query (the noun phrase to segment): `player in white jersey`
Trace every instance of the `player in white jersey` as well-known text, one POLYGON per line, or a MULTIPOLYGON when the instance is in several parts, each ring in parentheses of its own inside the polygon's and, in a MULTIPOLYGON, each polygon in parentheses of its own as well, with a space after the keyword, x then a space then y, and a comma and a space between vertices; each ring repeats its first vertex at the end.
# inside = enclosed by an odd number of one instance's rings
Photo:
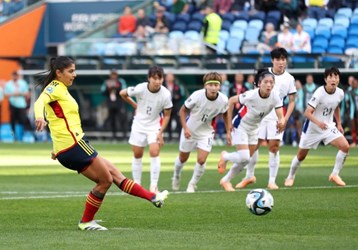
POLYGON ((206 159, 211 151, 215 133, 212 122, 218 114, 223 114, 226 129, 228 129, 227 119, 226 118, 228 106, 228 97, 219 92, 222 80, 220 74, 216 72, 211 72, 204 75, 203 79, 204 89, 195 91, 185 102, 179 111, 182 128, 180 139, 179 152, 179 156, 176 158, 174 166, 174 175, 172 179, 172 189, 175 191, 179 190, 180 182, 181 172, 192 151, 197 150, 197 161, 195 166, 193 175, 187 187, 187 192, 191 193, 195 192, 196 186, 201 177, 204 173, 206 164, 206 159), (191 113, 187 119, 187 113, 191 113))
POLYGON ((164 143, 163 135, 164 131, 168 124, 170 118, 172 106, 171 95, 168 89, 162 86, 164 74, 163 69, 157 66, 152 66, 148 72, 148 82, 141 83, 133 87, 129 87, 120 92, 121 97, 135 109, 135 115, 133 119, 129 141, 132 146, 132 150, 134 155, 132 162, 132 169, 133 179, 136 183, 141 184, 142 170, 142 160, 144 149, 149 144, 150 164, 150 191, 154 192, 158 192, 158 183, 161 165, 159 156, 161 147, 164 143), (136 102, 131 98, 136 97, 136 102), (164 115, 162 119, 161 115, 162 112, 164 115))
POLYGON ((333 67, 332 68, 326 69, 324 75, 325 85, 318 88, 314 93, 305 111, 306 120, 304 124, 297 154, 292 161, 289 174, 284 184, 286 186, 293 186, 296 173, 301 163, 307 155, 310 149, 316 149, 321 142, 335 146, 339 150, 336 156, 335 166, 328 180, 335 183, 339 186, 346 186, 345 182, 341 179, 339 175, 349 150, 349 143, 343 135, 343 130, 340 118, 340 109, 339 105, 344 97, 344 91, 338 87, 340 80, 340 72, 337 68, 333 67), (334 116, 336 123, 332 120, 334 116))
POLYGON ((278 92, 274 91, 275 79, 274 75, 266 69, 263 69, 258 71, 255 82, 257 83, 258 88, 251 90, 239 95, 234 96, 229 99, 229 106, 227 120, 231 125, 228 131, 232 131, 232 144, 236 145, 237 151, 232 153, 227 153, 226 151, 222 151, 218 166, 218 170, 221 174, 225 172, 227 160, 235 163, 225 176, 220 181, 220 183, 226 191, 235 191, 230 181, 246 166, 255 150, 258 142, 258 131, 261 120, 269 114, 274 109, 278 117, 277 130, 279 131, 283 131, 285 121, 284 120, 282 102, 278 92), (232 119, 233 106, 238 103, 242 106, 233 120, 232 119))
MULTIPOLYGON (((261 144, 267 140, 269 149, 269 174, 268 189, 277 189, 279 188, 276 183, 276 179, 280 161, 279 151, 280 143, 283 137, 283 132, 278 132, 276 128, 277 121, 277 117, 273 109, 273 111, 263 119, 259 128, 259 140, 258 145, 247 166, 246 176, 241 182, 236 185, 236 188, 245 188, 247 185, 256 181, 256 177, 254 175, 254 168, 258 159, 258 150, 261 144)), ((271 51, 271 56, 273 67, 268 69, 275 77, 275 83, 274 90, 278 92, 283 101, 287 96, 289 99, 288 105, 286 110, 284 127, 285 127, 294 109, 296 92, 295 81, 294 77, 286 71, 288 52, 283 48, 277 48, 271 51)))

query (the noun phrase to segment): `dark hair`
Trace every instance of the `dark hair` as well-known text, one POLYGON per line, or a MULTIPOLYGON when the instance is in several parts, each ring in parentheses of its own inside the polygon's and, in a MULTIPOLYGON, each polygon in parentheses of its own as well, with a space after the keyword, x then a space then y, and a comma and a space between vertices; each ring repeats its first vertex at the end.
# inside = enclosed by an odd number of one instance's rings
POLYGON ((36 85, 36 87, 39 86, 41 86, 41 90, 44 90, 48 84, 56 78, 56 70, 61 70, 59 71, 63 72, 63 70, 71 66, 74 62, 71 58, 63 56, 59 56, 59 57, 50 59, 50 66, 48 71, 39 74, 41 74, 42 75, 46 73, 48 74, 40 79, 36 85))
POLYGON ((282 48, 279 47, 274 49, 270 52, 271 58, 272 59, 276 58, 277 59, 283 57, 286 59, 288 58, 288 53, 286 49, 282 48))
POLYGON ((338 68, 334 67, 329 68, 325 69, 324 76, 325 80, 328 76, 332 75, 336 75, 340 77, 341 75, 341 74, 338 68))
POLYGON ((263 69, 258 69, 255 76, 255 80, 254 84, 257 88, 259 86, 259 82, 261 82, 261 81, 266 75, 270 75, 275 79, 274 75, 266 68, 261 68, 263 69))
POLYGON ((154 65, 150 67, 148 71, 148 80, 151 77, 158 76, 160 78, 164 78, 164 72, 163 68, 162 68, 158 66, 154 65))
POLYGON ((203 84, 207 83, 206 82, 211 80, 218 81, 219 81, 221 85, 222 81, 222 78, 220 74, 216 72, 210 72, 206 74, 203 77, 203 84))

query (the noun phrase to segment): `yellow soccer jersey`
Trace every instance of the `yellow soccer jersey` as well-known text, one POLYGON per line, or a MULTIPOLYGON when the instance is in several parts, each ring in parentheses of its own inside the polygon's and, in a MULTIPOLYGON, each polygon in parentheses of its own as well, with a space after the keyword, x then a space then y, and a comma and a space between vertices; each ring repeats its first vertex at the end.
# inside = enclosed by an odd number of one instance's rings
POLYGON ((57 154, 70 148, 82 138, 84 134, 82 130, 78 104, 68 91, 67 87, 61 82, 53 80, 44 90, 40 95, 34 105, 35 118, 44 118, 45 115, 50 130, 53 143, 54 153, 57 154))

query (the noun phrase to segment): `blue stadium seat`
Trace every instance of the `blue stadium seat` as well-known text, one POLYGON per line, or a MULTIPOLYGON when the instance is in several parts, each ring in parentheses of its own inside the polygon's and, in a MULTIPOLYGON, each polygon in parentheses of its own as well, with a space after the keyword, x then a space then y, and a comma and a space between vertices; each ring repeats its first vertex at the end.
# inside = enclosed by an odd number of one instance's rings
POLYGON ((318 26, 315 31, 315 39, 319 37, 323 37, 327 39, 329 39, 331 35, 331 32, 329 27, 323 26, 318 26))
POLYGON ((312 41, 314 39, 315 35, 315 29, 308 26, 305 28, 304 27, 304 31, 306 31, 309 35, 312 41))
POLYGON ((348 37, 347 41, 346 42, 345 49, 352 48, 358 48, 358 38, 354 37, 348 37))
POLYGON ((329 47, 335 46, 333 47, 339 47, 343 49, 345 46, 345 39, 340 37, 332 37, 329 42, 329 47))
POLYGON ((166 19, 167 19, 171 26, 172 25, 173 25, 176 19, 176 17, 174 13, 169 12, 165 12, 164 14, 166 19))
POLYGON ((195 20, 191 21, 190 21, 187 27, 187 30, 193 30, 199 32, 202 30, 202 22, 195 20))
POLYGON ((240 53, 240 49, 242 42, 243 41, 235 37, 230 37, 227 42, 226 48, 230 53, 235 54, 240 53))
POLYGON ((258 42, 259 35, 261 31, 262 30, 256 29, 258 28, 249 27, 248 28, 245 33, 245 40, 247 41, 254 42, 258 42))
POLYGON ((343 17, 345 18, 336 18, 334 21, 334 25, 340 25, 346 28, 348 28, 350 24, 350 19, 348 18, 343 17))
POLYGON ((248 12, 244 11, 242 11, 235 15, 235 20, 244 20, 248 22, 250 18, 249 19, 249 15, 248 12))
POLYGON ((265 23, 273 23, 275 27, 275 29, 278 29, 279 27, 279 25, 281 21, 281 15, 282 15, 280 11, 276 10, 271 10, 273 11, 269 11, 266 16, 265 23))
POLYGON ((318 23, 317 19, 311 18, 307 18, 303 20, 302 23, 303 28, 307 27, 308 26, 313 28, 314 30, 317 26, 317 22, 318 23))
POLYGON ((245 32, 243 30, 233 27, 232 27, 230 31, 230 37, 233 37, 243 40, 245 36, 245 32))
POLYGON ((339 14, 346 16, 348 18, 350 18, 351 17, 353 13, 352 9, 347 7, 342 7, 344 8, 339 8, 336 13, 339 14))
POLYGON ((191 21, 196 21, 203 22, 203 21, 205 17, 202 13, 198 12, 194 12, 196 13, 192 14, 191 19, 191 21))
POLYGON ((350 20, 350 25, 354 24, 358 24, 358 14, 356 14, 352 16, 350 20))
POLYGON ((195 41, 199 41, 201 37, 199 32, 190 30, 186 31, 184 34, 184 38, 189 39, 195 41))
POLYGON ((222 27, 221 28, 222 30, 226 30, 229 31, 231 26, 231 22, 227 20, 224 20, 222 23, 222 27))
POLYGON ((182 39, 184 37, 184 33, 182 31, 176 30, 175 31, 171 31, 169 34, 169 38, 176 39, 182 39))
POLYGON ((344 38, 344 40, 347 36, 347 29, 341 26, 333 26, 331 30, 331 40, 333 37, 337 37, 344 38))
POLYGON ((191 16, 189 14, 185 13, 180 13, 182 14, 178 14, 176 17, 175 21, 180 21, 189 22, 191 18, 191 16))
POLYGON ((238 28, 244 30, 246 30, 248 26, 248 25, 247 21, 243 20, 237 20, 232 23, 232 27, 238 28))
POLYGON ((180 31, 185 32, 187 29, 187 23, 183 21, 178 21, 174 23, 171 28, 171 31, 180 31))
POLYGON ((228 12, 221 16, 222 20, 225 21, 225 20, 230 21, 231 24, 235 19, 235 17, 233 13, 229 12, 228 12))
POLYGON ((89 50, 89 55, 103 55, 106 47, 106 43, 102 42, 93 42, 89 50))
POLYGON ((317 25, 317 29, 319 26, 326 26, 330 28, 332 27, 334 22, 333 23, 333 19, 329 18, 323 18, 319 20, 317 25))
POLYGON ((326 49, 319 46, 317 47, 318 46, 313 46, 311 52, 312 53, 317 54, 321 54, 326 52, 326 49))
POLYGON ((225 30, 221 30, 219 33, 219 38, 226 41, 229 37, 230 35, 229 31, 225 30))
POLYGON ((224 40, 220 38, 218 43, 217 44, 217 50, 216 50, 218 54, 225 54, 226 50, 226 48, 227 40, 224 40))
POLYGON ((263 23, 264 21, 266 17, 266 16, 265 12, 261 11, 258 11, 253 14, 249 15, 249 20, 257 20, 257 19, 262 21, 263 23))
POLYGON ((320 47, 326 50, 328 46, 328 39, 327 39, 323 37, 316 37, 313 42, 313 46, 316 47, 320 47))
POLYGON ((327 53, 338 54, 343 54, 343 48, 338 47, 334 46, 329 46, 327 49, 327 53))
POLYGON ((355 25, 351 25, 351 26, 348 30, 348 37, 355 36, 353 35, 358 35, 358 24, 357 26, 355 25))
POLYGON ((258 19, 253 19, 255 20, 250 20, 248 24, 248 28, 253 28, 253 27, 261 31, 262 30, 264 25, 263 21, 258 19))

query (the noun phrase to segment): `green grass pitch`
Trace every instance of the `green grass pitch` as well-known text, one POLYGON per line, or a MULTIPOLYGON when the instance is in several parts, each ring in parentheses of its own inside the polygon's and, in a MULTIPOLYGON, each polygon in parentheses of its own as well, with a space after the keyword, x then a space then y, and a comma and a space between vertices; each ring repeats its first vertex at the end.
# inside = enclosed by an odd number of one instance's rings
MULTIPOLYGON (((64 168, 56 161, 50 159, 51 144, 0 144, 0 249, 172 249, 338 249, 357 249, 358 243, 358 148, 351 149, 350 154, 341 173, 343 180, 347 183, 347 187, 337 187, 327 179, 332 169, 337 152, 335 148, 321 146, 316 150, 312 150, 297 173, 296 182, 294 188, 285 188, 283 184, 291 161, 298 148, 286 147, 281 148, 281 165, 277 180, 280 190, 271 191, 275 201, 275 205, 271 213, 261 217, 251 214, 245 206, 245 196, 251 188, 266 188, 268 177, 267 159, 268 160, 267 148, 260 148, 260 157, 256 172, 257 182, 246 189, 230 193, 223 191, 219 184, 221 176, 215 171, 221 150, 234 151, 231 147, 214 147, 208 159, 206 172, 199 183, 197 193, 191 194, 185 193, 186 185, 191 177, 196 157, 194 152, 184 169, 180 192, 172 192, 162 209, 157 209, 146 201, 124 194, 114 186, 110 190, 100 210, 96 216, 109 231, 85 232, 77 230, 77 224, 82 215, 86 196, 94 184, 82 176, 64 168)), ((92 143, 101 155, 115 163, 126 176, 131 177, 131 163, 132 155, 130 145, 126 144, 92 143)), ((159 185, 161 189, 171 189, 171 180, 174 159, 177 155, 178 145, 165 145, 161 153, 162 168, 159 185)), ((143 186, 149 187, 149 157, 146 149, 144 163, 143 186)), ((243 177, 243 173, 233 181, 234 185, 243 177)))

